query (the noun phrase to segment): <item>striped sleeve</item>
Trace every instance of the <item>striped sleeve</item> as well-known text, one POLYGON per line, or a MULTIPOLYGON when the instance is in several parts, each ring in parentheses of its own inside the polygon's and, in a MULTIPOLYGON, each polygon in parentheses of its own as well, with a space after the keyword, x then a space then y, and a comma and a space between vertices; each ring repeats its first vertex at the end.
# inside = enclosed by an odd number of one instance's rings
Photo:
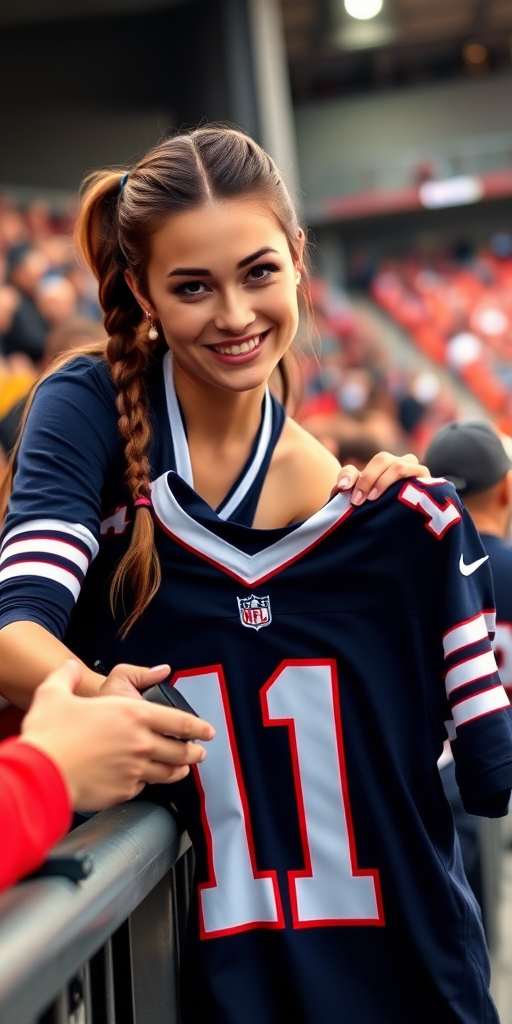
POLYGON ((62 640, 90 565, 97 554, 106 483, 117 479, 116 467, 120 449, 114 389, 106 366, 100 361, 81 357, 44 381, 37 390, 22 438, 0 553, 0 628, 14 621, 34 621, 62 640))
POLYGON ((36 519, 25 523, 9 531, 3 541, 0 551, 0 582, 28 577, 38 577, 68 588, 76 603, 86 573, 92 560, 98 552, 98 543, 89 530, 79 524, 71 524, 51 519, 36 519))
POLYGON ((493 817, 506 814, 512 786, 512 714, 507 695, 501 681, 491 643, 495 630, 494 595, 491 571, 478 534, 466 510, 461 505, 462 519, 450 529, 443 541, 446 554, 446 574, 444 600, 444 628, 443 632, 444 682, 447 712, 445 726, 452 745, 457 781, 465 809, 470 813, 493 817))

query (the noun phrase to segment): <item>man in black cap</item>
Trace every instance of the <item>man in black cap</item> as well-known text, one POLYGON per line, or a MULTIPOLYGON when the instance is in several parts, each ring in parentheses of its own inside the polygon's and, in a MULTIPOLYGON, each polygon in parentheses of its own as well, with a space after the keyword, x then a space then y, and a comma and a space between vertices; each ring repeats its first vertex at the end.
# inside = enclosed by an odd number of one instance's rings
MULTIPOLYGON (((512 515, 512 462, 503 445, 512 445, 512 441, 505 437, 501 440, 496 430, 486 421, 472 421, 448 423, 434 436, 423 458, 433 477, 441 476, 452 482, 467 508, 475 524, 490 562, 494 582, 497 618, 496 638, 493 644, 502 681, 512 702, 512 545, 507 541, 512 515)), ((459 570, 466 576, 475 570, 475 563, 466 566, 462 552, 459 570)))
MULTIPOLYGON (((424 460, 433 477, 443 477, 453 483, 468 510, 481 537, 486 557, 467 563, 461 551, 459 570, 465 577, 473 574, 484 560, 489 559, 493 576, 497 618, 496 631, 493 646, 502 681, 512 702, 512 545, 507 541, 512 515, 512 463, 504 445, 512 452, 512 440, 504 436, 502 441, 497 431, 488 422, 474 420, 446 424, 433 438, 425 453, 424 460)), ((444 789, 451 804, 460 841, 466 874, 482 909, 484 923, 489 938, 489 922, 494 910, 485 905, 478 820, 465 812, 461 803, 448 743, 439 764, 444 789)))

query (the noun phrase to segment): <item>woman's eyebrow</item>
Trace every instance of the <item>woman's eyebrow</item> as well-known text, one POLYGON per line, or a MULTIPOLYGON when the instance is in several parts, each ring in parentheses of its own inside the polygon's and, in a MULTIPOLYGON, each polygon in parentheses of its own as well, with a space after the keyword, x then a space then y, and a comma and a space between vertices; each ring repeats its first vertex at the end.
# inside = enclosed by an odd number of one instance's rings
POLYGON ((247 257, 241 261, 237 264, 237 268, 240 269, 248 265, 255 260, 260 257, 268 253, 273 253, 278 254, 276 250, 269 247, 265 247, 247 257))
MULTIPOLYGON (((181 267, 173 269, 167 276, 169 277, 176 276, 212 276, 212 272, 206 268, 188 267, 189 268, 181 267)), ((237 265, 237 269, 241 269, 248 265, 260 257, 268 253, 273 253, 278 254, 276 249, 268 247, 264 247, 240 261, 237 265)))

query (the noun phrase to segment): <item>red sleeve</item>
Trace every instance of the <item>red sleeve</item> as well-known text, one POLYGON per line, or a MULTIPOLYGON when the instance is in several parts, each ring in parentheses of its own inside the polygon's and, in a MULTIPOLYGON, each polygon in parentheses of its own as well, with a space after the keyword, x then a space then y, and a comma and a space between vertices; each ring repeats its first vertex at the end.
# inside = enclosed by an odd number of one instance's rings
POLYGON ((0 830, 3 836, 0 855, 0 890, 4 889, 35 868, 42 862, 52 845, 65 835, 71 825, 71 806, 65 782, 57 767, 48 756, 38 749, 17 739, 0 743, 0 830))

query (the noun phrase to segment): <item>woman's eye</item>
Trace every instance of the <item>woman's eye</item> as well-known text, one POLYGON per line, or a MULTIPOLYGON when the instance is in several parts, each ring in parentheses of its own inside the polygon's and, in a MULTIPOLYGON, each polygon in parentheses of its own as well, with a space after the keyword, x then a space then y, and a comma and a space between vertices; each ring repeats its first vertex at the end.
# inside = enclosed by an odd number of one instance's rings
POLYGON ((201 281, 189 281, 177 287, 176 292, 187 297, 193 297, 203 295, 206 290, 206 285, 201 281))
POLYGON ((261 264, 251 268, 248 275, 250 281, 258 282, 270 279, 274 273, 278 272, 279 269, 276 265, 270 264, 261 265, 261 264))

